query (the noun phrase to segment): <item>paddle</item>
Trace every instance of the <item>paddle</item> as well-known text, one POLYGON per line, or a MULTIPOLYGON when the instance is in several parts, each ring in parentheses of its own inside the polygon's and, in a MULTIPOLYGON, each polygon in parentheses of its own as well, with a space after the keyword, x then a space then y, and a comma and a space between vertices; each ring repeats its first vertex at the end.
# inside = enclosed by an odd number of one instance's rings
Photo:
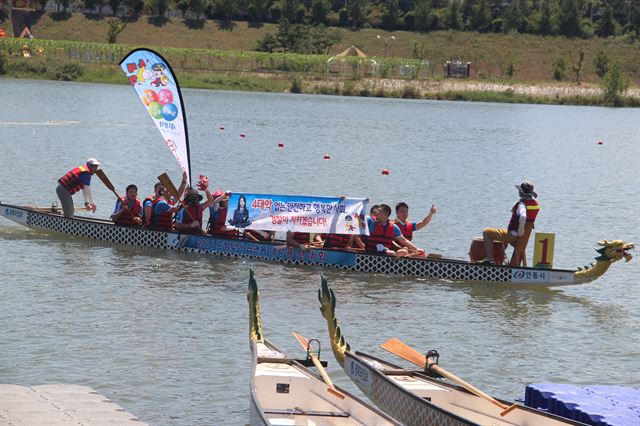
POLYGON ((473 386, 429 360, 425 355, 395 338, 391 338, 386 342, 380 345, 381 348, 423 368, 430 368, 442 376, 459 385, 475 395, 484 399, 494 404, 503 410, 499 415, 504 416, 519 406, 516 404, 509 406, 503 404, 492 397, 473 386))
MULTIPOLYGON (((157 177, 159 181, 169 192, 174 199, 179 203, 180 201, 180 195, 177 189, 166 172, 157 177)), ((195 221, 195 218, 191 214, 188 209, 185 208, 185 211, 192 221, 195 221)))
MULTIPOLYGON (((109 190, 113 192, 117 199, 122 203, 123 207, 124 207, 126 200, 126 195, 125 197, 125 201, 123 201, 119 194, 115 191, 115 187, 114 186, 106 175, 102 169, 98 169, 94 172, 98 177, 109 190)), ((129 209, 128 212, 132 219, 134 219, 133 213, 129 209)))
POLYGON ((303 336, 295 332, 292 332, 293 335, 300 344, 307 352, 307 354, 311 359, 325 382, 328 386, 327 391, 340 398, 344 400, 345 395, 340 392, 336 389, 326 371, 320 362, 316 354, 311 351, 309 345, 309 341, 303 336))

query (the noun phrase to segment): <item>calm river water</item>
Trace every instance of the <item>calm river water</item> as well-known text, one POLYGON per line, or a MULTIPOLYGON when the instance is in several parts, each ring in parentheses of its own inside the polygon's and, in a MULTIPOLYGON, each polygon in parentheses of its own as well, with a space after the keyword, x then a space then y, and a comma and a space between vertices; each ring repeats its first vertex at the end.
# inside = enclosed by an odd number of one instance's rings
MULTIPOLYGON (((439 349, 442 366, 491 394, 509 399, 523 397, 526 383, 545 381, 640 386, 640 270, 638 260, 615 264, 606 275, 592 284, 558 289, 519 289, 504 285, 473 285, 434 280, 369 275, 242 260, 141 250, 49 236, 0 219, 0 382, 17 384, 74 383, 90 386, 149 423, 160 425, 245 424, 248 420, 250 360, 246 292, 249 267, 255 268, 261 291, 263 322, 266 336, 290 354, 304 355, 289 333, 292 329, 323 340, 330 373, 338 384, 357 391, 331 357, 324 321, 319 313, 316 294, 323 271, 337 294, 339 320, 351 347, 391 358, 376 346, 394 335, 422 350, 439 349)), ((471 239, 486 226, 505 226, 517 194, 513 185, 526 178, 534 181, 542 207, 536 230, 556 233, 555 266, 570 268, 590 263, 597 240, 618 238, 640 243, 640 109, 464 103, 185 90, 183 94, 189 122, 193 173, 208 175, 214 188, 251 192, 369 196, 374 203, 408 202, 414 219, 421 219, 433 202, 439 211, 428 228, 417 233, 415 241, 428 250, 465 259, 471 239)), ((151 192, 156 176, 165 171, 179 181, 180 171, 130 86, 0 80, 0 199, 4 202, 47 206, 54 200, 56 179, 91 156, 98 158, 117 189, 136 182, 141 198, 151 192)), ((97 180, 92 187, 100 218, 110 216, 114 197, 97 180)))

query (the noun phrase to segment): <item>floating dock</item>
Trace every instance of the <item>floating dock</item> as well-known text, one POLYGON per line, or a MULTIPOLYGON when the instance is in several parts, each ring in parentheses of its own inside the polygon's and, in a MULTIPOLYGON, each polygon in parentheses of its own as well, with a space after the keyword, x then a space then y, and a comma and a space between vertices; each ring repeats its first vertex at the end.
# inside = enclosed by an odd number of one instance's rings
POLYGON ((146 424, 104 396, 99 394, 90 387, 70 384, 54 384, 34 386, 23 386, 11 384, 0 384, 0 424, 5 425, 72 425, 104 425, 141 426, 146 424))

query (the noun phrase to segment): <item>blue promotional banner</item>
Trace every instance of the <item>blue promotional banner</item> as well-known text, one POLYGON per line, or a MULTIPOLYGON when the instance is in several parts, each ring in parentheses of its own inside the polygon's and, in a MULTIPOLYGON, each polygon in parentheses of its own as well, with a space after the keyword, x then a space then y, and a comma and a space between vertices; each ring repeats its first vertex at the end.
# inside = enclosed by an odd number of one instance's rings
POLYGON ((119 64, 162 135, 166 144, 183 170, 187 172, 189 183, 190 181, 190 159, 186 118, 181 94, 178 83, 168 63, 162 56, 155 52, 147 49, 138 49, 130 52, 119 64))
POLYGON ((299 196, 266 194, 232 193, 230 197, 226 225, 233 228, 262 230, 267 231, 285 231, 319 233, 369 235, 366 221, 364 217, 368 200, 363 198, 350 198, 299 196))

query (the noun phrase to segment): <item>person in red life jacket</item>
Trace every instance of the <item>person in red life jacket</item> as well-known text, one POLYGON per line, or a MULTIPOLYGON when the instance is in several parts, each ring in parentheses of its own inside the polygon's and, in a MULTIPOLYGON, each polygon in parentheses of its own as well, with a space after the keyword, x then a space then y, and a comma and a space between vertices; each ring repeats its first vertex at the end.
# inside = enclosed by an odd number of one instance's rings
POLYGON ((322 244, 323 241, 319 234, 304 233, 300 232, 295 232, 287 231, 286 238, 286 244, 289 246, 296 247, 300 248, 304 250, 309 248, 313 248, 317 244, 322 244))
POLYGON ((209 209, 209 222, 207 234, 218 237, 233 239, 238 238, 238 230, 227 228, 226 223, 228 208, 228 202, 230 193, 219 190, 213 194, 214 201, 213 204, 209 209))
POLYGON ((142 205, 140 201, 137 197, 137 186, 132 184, 126 187, 126 196, 117 201, 113 212, 111 218, 116 225, 127 226, 142 226, 142 205))
POLYGON ((190 188, 185 192, 183 206, 176 215, 175 226, 177 232, 198 235, 203 235, 202 222, 203 214, 204 210, 212 206, 215 201, 207 185, 199 183, 199 187, 204 188, 207 199, 204 203, 200 203, 203 198, 196 189, 190 188))
POLYGON ((382 254, 386 254, 392 256, 406 256, 412 253, 424 256, 424 250, 420 249, 414 245, 403 236, 398 226, 393 223, 389 218, 391 214, 391 207, 385 204, 381 204, 378 209, 376 215, 376 220, 370 217, 366 219, 370 236, 366 239, 365 248, 367 252, 382 254), (394 241, 399 247, 394 246, 394 241))
POLYGON ((418 222, 409 221, 408 218, 409 207, 405 202, 401 202, 396 205, 396 218, 394 222, 400 229, 403 235, 407 240, 412 241, 413 233, 416 230, 420 230, 428 225, 436 213, 435 205, 432 205, 429 213, 422 221, 418 222))
POLYGON ((158 231, 169 232, 173 231, 173 215, 179 210, 179 206, 174 206, 174 201, 169 192, 161 183, 157 188, 160 195, 159 197, 153 200, 151 207, 151 217, 149 225, 149 229, 158 231))
MULTIPOLYGON (((145 227, 151 227, 151 223, 153 215, 153 202, 163 197, 173 206, 177 200, 174 200, 170 195, 162 183, 158 182, 154 186, 154 194, 145 198, 143 202, 143 219, 145 227)), ((187 173, 183 171, 182 181, 178 191, 179 197, 183 194, 187 185, 187 173)))
POLYGON ((58 180, 58 184, 56 190, 57 195, 60 200, 64 216, 68 218, 73 218, 75 213, 72 195, 81 190, 82 190, 84 198, 84 206, 95 213, 96 206, 93 201, 90 187, 91 177, 100 166, 100 162, 94 158, 89 158, 85 165, 76 167, 68 172, 58 180))
POLYGON ((483 239, 486 255, 485 259, 480 263, 490 264, 494 264, 493 249, 493 240, 507 244, 515 244, 520 236, 524 234, 526 222, 534 223, 540 208, 540 204, 533 198, 537 198, 537 194, 534 190, 534 185, 529 181, 525 181, 518 185, 514 185, 518 190, 520 198, 511 209, 512 214, 507 228, 485 228, 483 231, 483 239))

